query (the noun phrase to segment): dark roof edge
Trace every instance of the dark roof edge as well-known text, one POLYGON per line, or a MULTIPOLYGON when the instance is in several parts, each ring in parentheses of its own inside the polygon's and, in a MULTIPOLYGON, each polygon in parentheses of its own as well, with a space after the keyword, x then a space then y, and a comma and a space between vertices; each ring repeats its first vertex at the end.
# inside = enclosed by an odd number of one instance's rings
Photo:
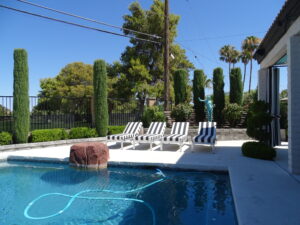
POLYGON ((298 0, 287 0, 272 24, 262 41, 254 55, 254 57, 260 64, 263 59, 264 59, 277 43, 287 31, 293 23, 300 15, 300 1, 298 0))

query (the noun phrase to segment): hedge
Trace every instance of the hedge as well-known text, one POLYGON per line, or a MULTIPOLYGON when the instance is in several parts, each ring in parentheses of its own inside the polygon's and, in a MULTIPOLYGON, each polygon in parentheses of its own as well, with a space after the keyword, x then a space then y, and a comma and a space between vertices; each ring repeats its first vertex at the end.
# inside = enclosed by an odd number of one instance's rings
POLYGON ((0 145, 7 145, 12 143, 12 135, 10 133, 6 132, 0 132, 0 145))
POLYGON ((242 145, 242 151, 243 155, 248 157, 266 160, 273 160, 274 157, 276 157, 276 153, 275 149, 263 143, 259 142, 247 142, 242 145))
POLYGON ((125 126, 109 126, 108 129, 108 135, 117 134, 123 133, 123 132, 125 128, 125 126))
POLYGON ((97 134, 97 133, 96 129, 94 129, 86 127, 78 127, 76 128, 72 128, 69 133, 69 139, 73 139, 86 138, 90 138, 99 136, 97 134))
POLYGON ((68 136, 67 132, 63 129, 45 129, 41 130, 36 130, 32 131, 29 140, 31 142, 43 142, 50 141, 63 140, 68 138, 68 136))

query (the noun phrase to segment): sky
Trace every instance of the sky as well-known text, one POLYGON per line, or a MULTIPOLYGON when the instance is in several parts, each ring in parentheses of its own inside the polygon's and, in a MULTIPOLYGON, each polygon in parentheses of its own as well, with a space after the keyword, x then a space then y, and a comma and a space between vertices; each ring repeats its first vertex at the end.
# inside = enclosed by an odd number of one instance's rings
MULTIPOLYGON (((17 48, 25 48, 28 53, 29 75, 29 94, 33 96, 37 95, 40 89, 40 79, 56 76, 65 65, 74 62, 81 62, 92 64, 97 59, 103 59, 107 62, 111 63, 120 59, 121 54, 130 43, 128 39, 55 22, 15 12, 0 8, 0 96, 8 96, 13 94, 13 51, 17 48)), ((223 46, 229 44, 239 49, 245 37, 253 35, 262 39, 286 0, 170 0, 170 12, 181 16, 178 27, 178 35, 176 39, 186 51, 187 56, 197 69, 203 69, 210 79, 215 67, 223 67, 225 78, 225 91, 229 91, 228 64, 219 60, 219 49, 223 46)), ((86 1, 78 0, 29 0, 29 1, 49 7, 87 17, 100 21, 119 26, 123 25, 123 16, 129 13, 128 8, 133 0, 90 0, 86 1)), ((61 19, 109 30, 115 32, 120 32, 120 30, 110 28, 36 8, 14 0, 0 0, 0 4, 61 19)), ((253 76, 252 89, 257 87, 257 72, 260 66, 255 62, 253 66, 253 76)), ((284 68, 281 78, 281 89, 285 89, 287 84, 286 70, 284 68)), ((149 9, 153 0, 138 0, 144 9, 149 9)), ((248 87, 249 72, 245 86, 248 87)), ((243 64, 236 65, 243 69, 243 64)))

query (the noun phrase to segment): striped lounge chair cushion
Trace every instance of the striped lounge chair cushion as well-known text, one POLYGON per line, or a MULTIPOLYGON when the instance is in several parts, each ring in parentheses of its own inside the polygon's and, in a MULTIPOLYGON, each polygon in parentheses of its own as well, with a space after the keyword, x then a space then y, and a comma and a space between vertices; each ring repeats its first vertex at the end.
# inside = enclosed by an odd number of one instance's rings
POLYGON ((194 142, 197 143, 211 143, 211 144, 215 143, 216 135, 216 123, 214 122, 200 122, 199 125, 199 129, 198 134, 195 138, 194 136, 194 142))
POLYGON ((132 138, 139 133, 142 127, 142 123, 140 122, 129 122, 126 126, 122 134, 118 134, 112 135, 107 136, 107 140, 114 141, 124 141, 124 140, 132 138))
POLYGON ((154 135, 148 134, 144 134, 146 135, 139 135, 135 137, 135 140, 138 141, 147 141, 151 142, 156 141, 161 139, 162 135, 160 134, 152 134, 154 135))
POLYGON ((168 142, 182 142, 186 140, 187 138, 189 126, 189 123, 187 122, 176 122, 172 124, 171 134, 169 135, 164 137, 163 140, 163 141, 168 142))
POLYGON ((121 141, 121 140, 123 141, 130 138, 132 138, 135 136, 132 134, 118 134, 114 135, 111 135, 107 136, 107 139, 113 141, 121 141))
POLYGON ((161 139, 163 135, 165 130, 166 124, 165 122, 152 122, 146 134, 144 135, 139 135, 135 137, 135 140, 138 141, 144 141, 151 142, 156 141, 161 139))

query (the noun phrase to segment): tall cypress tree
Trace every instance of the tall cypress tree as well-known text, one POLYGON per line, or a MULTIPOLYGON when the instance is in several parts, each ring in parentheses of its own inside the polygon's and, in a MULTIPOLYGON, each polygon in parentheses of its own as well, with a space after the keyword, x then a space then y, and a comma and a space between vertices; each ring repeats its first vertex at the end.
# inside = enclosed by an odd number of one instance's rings
POLYGON ((204 102, 200 102, 199 99, 199 98, 204 99, 205 97, 205 83, 206 77, 203 70, 196 70, 194 71, 193 88, 193 97, 195 114, 195 118, 197 123, 205 120, 205 107, 204 102))
POLYGON ((175 101, 175 105, 182 103, 185 103, 187 100, 187 91, 188 75, 187 71, 183 69, 180 69, 176 71, 174 75, 174 85, 175 101))
POLYGON ((26 50, 22 49, 14 49, 14 69, 13 73, 14 77, 13 90, 13 131, 14 143, 27 143, 28 139, 28 136, 30 125, 29 97, 28 90, 29 89, 28 78, 28 67, 27 54, 26 50))
POLYGON ((243 95, 243 91, 242 76, 241 69, 239 68, 234 68, 231 70, 230 77, 230 103, 237 103, 238 105, 242 105, 243 95))
POLYGON ((93 73, 94 97, 95 120, 95 124, 97 132, 100 137, 103 137, 107 135, 109 118, 108 112, 107 93, 107 76, 106 65, 105 61, 101 60, 97 60, 94 62, 93 73))
POLYGON ((213 114, 214 112, 214 120, 219 124, 221 124, 224 120, 223 115, 222 117, 223 110, 225 106, 225 102, 224 83, 224 77, 222 68, 215 68, 213 72, 213 102, 215 106, 214 109, 213 114))

